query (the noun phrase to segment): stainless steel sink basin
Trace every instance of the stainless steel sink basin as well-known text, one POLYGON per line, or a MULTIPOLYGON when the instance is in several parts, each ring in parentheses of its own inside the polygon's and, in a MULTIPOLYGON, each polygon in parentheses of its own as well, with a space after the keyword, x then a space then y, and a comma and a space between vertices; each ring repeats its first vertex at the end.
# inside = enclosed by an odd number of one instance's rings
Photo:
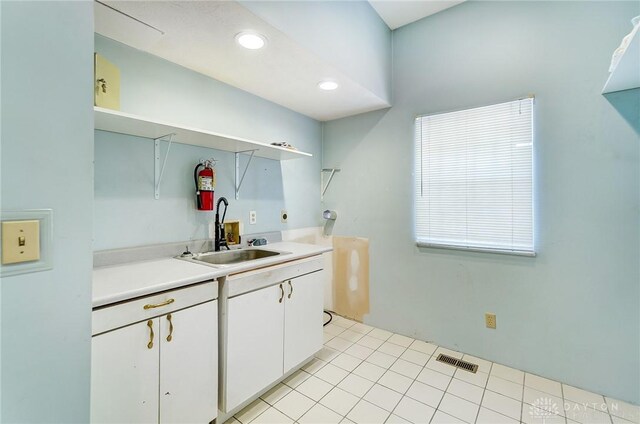
POLYGON ((198 262, 202 262, 214 266, 221 266, 234 264, 266 258, 283 254, 287 254, 290 252, 283 252, 261 249, 245 249, 243 250, 237 250, 214 252, 209 252, 196 255, 189 259, 198 262))

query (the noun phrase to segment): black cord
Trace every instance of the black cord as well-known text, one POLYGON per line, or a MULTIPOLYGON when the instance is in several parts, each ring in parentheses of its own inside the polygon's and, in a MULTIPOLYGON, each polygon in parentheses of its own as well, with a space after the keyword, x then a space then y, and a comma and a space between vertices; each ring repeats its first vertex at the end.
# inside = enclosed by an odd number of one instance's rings
POLYGON ((332 321, 333 317, 331 313, 325 310, 324 313, 328 315, 329 315, 329 320, 324 323, 323 326, 326 326, 327 325, 332 321))

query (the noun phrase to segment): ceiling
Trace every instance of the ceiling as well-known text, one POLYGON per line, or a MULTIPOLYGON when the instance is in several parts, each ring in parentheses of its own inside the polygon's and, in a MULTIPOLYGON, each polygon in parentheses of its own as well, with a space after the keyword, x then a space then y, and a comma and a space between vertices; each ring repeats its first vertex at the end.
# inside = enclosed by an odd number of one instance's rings
POLYGON ((104 1, 95 4, 95 31, 100 34, 216 79, 318 120, 325 121, 388 107, 389 104, 339 70, 319 58, 236 2, 226 1, 104 1), (235 35, 250 28, 267 37, 267 47, 259 50, 248 50, 240 47, 235 40, 235 35), (339 89, 329 92, 318 89, 317 84, 323 79, 332 79, 340 82, 339 89))
MULTIPOLYGON (((100 0, 95 3, 95 31, 102 35, 198 72, 318 120, 326 121, 389 107, 388 99, 382 99, 360 81, 354 80, 341 69, 322 59, 236 1, 152 1, 100 0), (235 36, 248 28, 267 37, 267 46, 259 50, 242 49, 236 42, 235 36), (318 82, 328 79, 339 81, 339 89, 329 92, 318 89, 318 82)), ((389 27, 393 29, 458 4, 465 0, 434 1, 370 0, 372 6, 389 27)))
POLYGON ((464 2, 466 0, 372 0, 368 1, 391 30, 393 30, 413 22, 464 2))

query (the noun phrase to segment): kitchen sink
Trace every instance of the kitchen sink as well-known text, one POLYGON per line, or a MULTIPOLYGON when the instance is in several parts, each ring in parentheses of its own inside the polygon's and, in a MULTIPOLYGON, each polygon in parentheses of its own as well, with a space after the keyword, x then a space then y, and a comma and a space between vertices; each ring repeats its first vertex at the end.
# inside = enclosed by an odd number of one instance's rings
POLYGON ((242 250, 237 250, 214 252, 210 252, 198 254, 188 259, 190 260, 207 264, 214 266, 222 266, 242 263, 248 261, 258 260, 284 254, 288 254, 291 252, 282 252, 263 249, 246 249, 242 250))

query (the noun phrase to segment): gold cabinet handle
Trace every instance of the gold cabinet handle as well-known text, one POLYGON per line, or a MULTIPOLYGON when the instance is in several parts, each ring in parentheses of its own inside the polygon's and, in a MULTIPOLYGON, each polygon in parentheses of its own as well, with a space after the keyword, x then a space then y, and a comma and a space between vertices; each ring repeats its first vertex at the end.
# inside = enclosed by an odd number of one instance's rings
POLYGON ((150 332, 150 340, 147 345, 148 349, 152 349, 153 347, 154 334, 153 327, 153 320, 148 320, 147 323, 148 328, 149 326, 150 332))
POLYGON ((155 304, 148 304, 144 305, 143 309, 146 310, 161 307, 166 306, 175 302, 175 299, 171 298, 161 303, 155 304))
POLYGON ((281 296, 279 300, 279 303, 283 303, 282 302, 284 298, 285 294, 282 282, 279 286, 281 291, 281 296))
POLYGON ((290 291, 288 295, 288 298, 291 299, 292 295, 294 290, 290 279, 288 282, 290 289, 290 291))
POLYGON ((173 326, 172 320, 172 316, 173 315, 169 314, 167 315, 167 319, 169 323, 169 334, 166 338, 167 342, 171 342, 172 340, 172 335, 174 327, 173 326))

